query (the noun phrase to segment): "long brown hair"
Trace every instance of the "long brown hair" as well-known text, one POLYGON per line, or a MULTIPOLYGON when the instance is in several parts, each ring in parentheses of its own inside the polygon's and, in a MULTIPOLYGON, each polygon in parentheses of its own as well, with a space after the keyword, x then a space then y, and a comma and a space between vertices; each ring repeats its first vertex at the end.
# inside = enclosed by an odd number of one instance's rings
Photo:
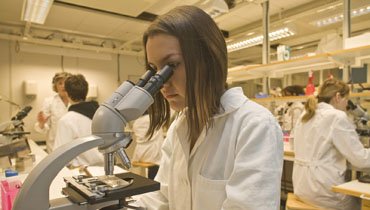
POLYGON ((315 111, 317 107, 317 103, 324 102, 329 104, 332 98, 336 96, 337 92, 338 93, 343 97, 349 95, 350 90, 347 84, 342 81, 334 79, 327 79, 322 85, 319 90, 319 94, 317 95, 317 99, 314 97, 309 97, 305 105, 305 108, 306 112, 302 118, 302 122, 306 122, 310 120, 315 114, 315 111))
MULTIPOLYGON (((176 37, 179 41, 184 61, 186 72, 186 88, 185 99, 187 108, 186 113, 189 139, 193 144, 196 140, 205 126, 207 130, 212 124, 212 117, 220 110, 220 99, 226 88, 227 68, 227 50, 225 41, 223 36, 216 24, 210 16, 202 10, 193 6, 181 6, 173 9, 169 12, 159 17, 152 23, 144 34, 143 41, 145 47, 149 37, 159 34, 167 34, 176 37)), ((161 94, 156 94, 154 103, 149 110, 151 124, 148 132, 151 135, 164 124, 169 123, 170 115, 170 108, 168 103, 161 94)))

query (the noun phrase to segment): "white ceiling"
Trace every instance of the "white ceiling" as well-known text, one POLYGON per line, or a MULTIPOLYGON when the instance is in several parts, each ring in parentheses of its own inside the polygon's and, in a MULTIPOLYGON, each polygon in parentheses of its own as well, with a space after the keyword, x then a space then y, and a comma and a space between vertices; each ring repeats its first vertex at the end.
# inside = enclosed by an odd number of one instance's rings
MULTIPOLYGON (((0 0, 0 39, 6 39, 31 42, 45 45, 74 47, 80 49, 93 49, 113 53, 142 55, 141 36, 151 21, 138 18, 144 16, 151 18, 164 13, 176 6, 184 4, 199 4, 205 0, 137 0, 133 1, 123 0, 55 0, 44 25, 32 24, 27 26, 21 19, 23 0, 0 0)), ((337 14, 343 13, 343 0, 270 0, 270 31, 284 27, 288 27, 295 31, 296 35, 280 40, 271 42, 271 52, 273 56, 278 44, 291 45, 293 54, 300 54, 314 51, 319 41, 327 34, 333 32, 341 34, 341 23, 319 28, 312 24, 315 20, 337 14)), ((236 6, 227 13, 214 19, 221 29, 229 33, 228 42, 246 37, 252 33, 251 37, 262 34, 262 0, 235 0, 236 6)), ((245 64, 261 63, 262 52, 261 45, 229 53, 230 66, 245 64)), ((370 13, 360 17, 352 18, 352 28, 353 34, 370 31, 370 13)), ((352 0, 351 5, 353 9, 370 4, 370 0, 352 0)))

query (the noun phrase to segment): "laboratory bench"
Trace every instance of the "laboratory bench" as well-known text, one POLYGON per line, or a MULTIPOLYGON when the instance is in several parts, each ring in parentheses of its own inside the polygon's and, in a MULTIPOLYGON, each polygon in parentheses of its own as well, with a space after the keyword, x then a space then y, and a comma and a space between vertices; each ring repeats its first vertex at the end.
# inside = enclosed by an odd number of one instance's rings
POLYGON ((356 197, 361 198, 361 210, 370 210, 370 184, 368 183, 364 183, 360 182, 357 180, 353 180, 337 186, 332 186, 332 191, 356 197))

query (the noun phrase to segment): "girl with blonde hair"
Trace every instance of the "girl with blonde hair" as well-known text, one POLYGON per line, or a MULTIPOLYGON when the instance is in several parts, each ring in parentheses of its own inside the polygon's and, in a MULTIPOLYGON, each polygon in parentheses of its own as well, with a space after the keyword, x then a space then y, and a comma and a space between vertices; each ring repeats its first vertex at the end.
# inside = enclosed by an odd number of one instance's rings
POLYGON ((346 115, 346 108, 350 91, 348 85, 342 81, 334 79, 328 79, 322 85, 316 98, 310 96, 305 105, 305 111, 301 118, 296 125, 294 132, 295 136, 294 140, 295 144, 294 148, 295 158, 293 172, 293 181, 294 193, 302 200, 324 209, 336 209, 347 210, 360 209, 358 201, 354 197, 345 195, 340 193, 335 193, 330 189, 334 186, 339 185, 345 182, 345 172, 347 169, 347 161, 357 168, 370 168, 370 150, 364 148, 359 139, 355 126, 346 115))

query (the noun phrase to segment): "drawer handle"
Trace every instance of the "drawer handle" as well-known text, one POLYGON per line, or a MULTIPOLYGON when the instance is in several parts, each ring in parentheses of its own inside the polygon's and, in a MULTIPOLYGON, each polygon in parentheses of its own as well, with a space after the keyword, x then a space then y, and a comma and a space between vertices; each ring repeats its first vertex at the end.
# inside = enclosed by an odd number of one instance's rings
POLYGON ((362 194, 361 193, 360 198, 366 200, 370 200, 370 197, 368 197, 364 194, 362 194))

